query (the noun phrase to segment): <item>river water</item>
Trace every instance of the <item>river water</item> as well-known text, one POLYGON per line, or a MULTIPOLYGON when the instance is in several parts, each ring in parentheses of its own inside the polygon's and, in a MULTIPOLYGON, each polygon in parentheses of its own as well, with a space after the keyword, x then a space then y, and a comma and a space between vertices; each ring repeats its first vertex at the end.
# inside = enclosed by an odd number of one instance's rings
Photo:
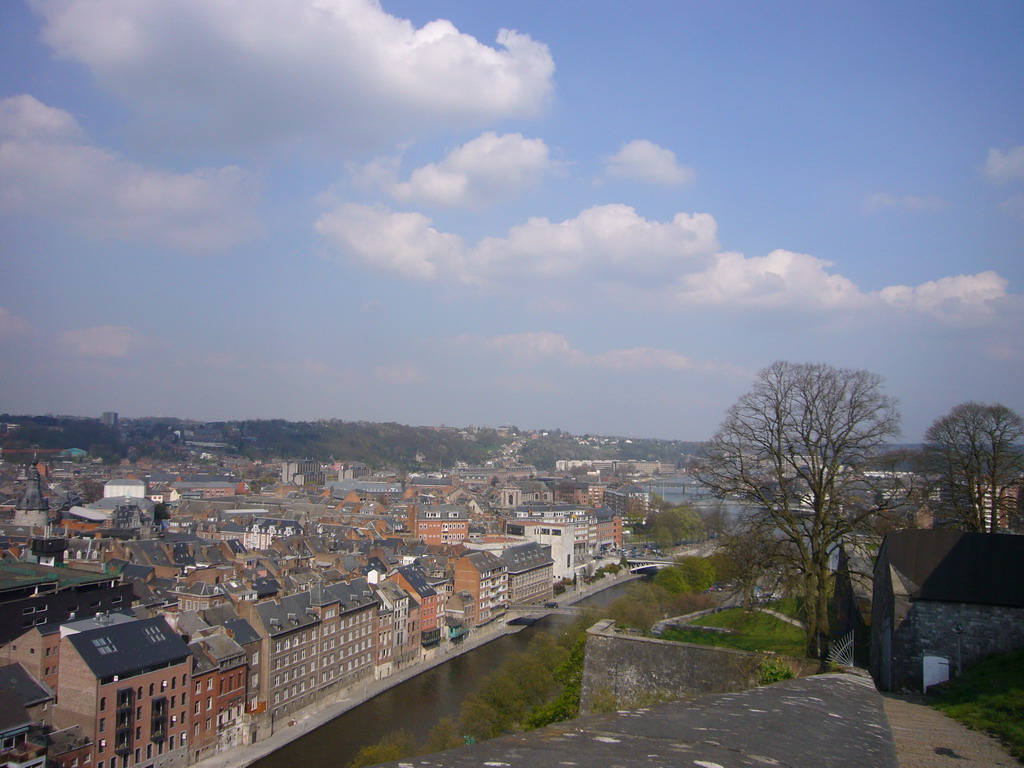
MULTIPOLYGON (((252 764, 252 768, 292 768, 296 766, 324 766, 328 768, 341 768, 351 761, 361 747, 375 743, 392 731, 403 729, 413 735, 417 743, 422 743, 436 722, 447 715, 457 719, 462 700, 475 690, 478 682, 500 664, 510 653, 523 650, 538 633, 556 631, 573 620, 565 616, 549 616, 516 633, 504 636, 458 656, 388 690, 252 764)), ((608 588, 576 604, 581 607, 602 607, 624 594, 629 582, 608 588)))

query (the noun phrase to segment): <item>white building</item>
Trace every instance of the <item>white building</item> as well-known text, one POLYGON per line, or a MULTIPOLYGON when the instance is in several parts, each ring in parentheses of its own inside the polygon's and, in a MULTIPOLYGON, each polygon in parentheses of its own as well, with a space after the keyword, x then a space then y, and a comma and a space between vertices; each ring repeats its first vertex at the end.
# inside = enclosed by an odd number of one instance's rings
POLYGON ((104 486, 104 498, 120 497, 127 498, 136 498, 141 499, 147 497, 147 489, 145 481, 133 479, 122 478, 108 481, 104 486))

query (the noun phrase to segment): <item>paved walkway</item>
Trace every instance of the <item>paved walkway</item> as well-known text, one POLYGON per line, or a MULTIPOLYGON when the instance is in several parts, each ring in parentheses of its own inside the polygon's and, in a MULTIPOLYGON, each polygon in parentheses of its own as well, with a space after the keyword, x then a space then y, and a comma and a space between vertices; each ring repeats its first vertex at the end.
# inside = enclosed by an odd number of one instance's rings
POLYGON ((707 768, 749 768, 757 765, 802 768, 991 768, 1021 767, 994 739, 968 729, 918 700, 880 695, 867 675, 829 673, 735 693, 587 717, 454 750, 382 765, 392 768, 473 768, 498 765, 508 768, 562 768, 566 766, 616 766, 620 768, 679 768, 686 765, 707 768))
POLYGON ((892 695, 883 695, 884 711, 890 727, 900 768, 988 768, 1006 766, 1020 768, 1021 763, 1008 754, 997 740, 983 733, 972 730, 922 702, 919 697, 903 697, 892 695))

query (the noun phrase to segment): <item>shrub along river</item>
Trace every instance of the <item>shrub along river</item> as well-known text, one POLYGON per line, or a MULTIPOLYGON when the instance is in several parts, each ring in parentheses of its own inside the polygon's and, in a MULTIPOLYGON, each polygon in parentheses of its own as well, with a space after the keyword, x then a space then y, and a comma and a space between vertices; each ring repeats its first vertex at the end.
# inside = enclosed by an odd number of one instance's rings
MULTIPOLYGON (((387 690, 252 764, 252 768, 292 768, 296 766, 317 766, 342 767, 348 764, 363 746, 374 744, 391 732, 402 728, 422 744, 433 726, 444 717, 458 718, 463 700, 475 691, 478 683, 500 664, 509 654, 523 650, 538 633, 557 632, 573 620, 567 616, 549 616, 518 632, 502 637, 451 659, 387 690)), ((626 582, 611 587, 577 603, 579 607, 599 608, 624 595, 630 583, 626 582)))

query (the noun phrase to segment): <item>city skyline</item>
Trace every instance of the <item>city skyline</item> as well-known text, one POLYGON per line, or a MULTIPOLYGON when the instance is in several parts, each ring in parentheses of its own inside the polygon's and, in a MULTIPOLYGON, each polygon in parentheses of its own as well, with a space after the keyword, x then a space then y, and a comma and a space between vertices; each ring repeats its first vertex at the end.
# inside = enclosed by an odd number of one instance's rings
POLYGON ((851 8, 808 3, 472 4, 345 0, 250 4, 240 0, 68 3, 10 2, 0 7, 0 260, 0 351, 5 383, 0 411, 178 417, 203 421, 268 418, 561 428, 569 432, 689 440, 707 440, 759 370, 779 359, 867 369, 882 375, 904 418, 903 442, 919 442, 929 424, 963 401, 999 402, 1023 412, 1024 55, 1019 44, 1024 8, 1014 3, 870 3, 851 8))

